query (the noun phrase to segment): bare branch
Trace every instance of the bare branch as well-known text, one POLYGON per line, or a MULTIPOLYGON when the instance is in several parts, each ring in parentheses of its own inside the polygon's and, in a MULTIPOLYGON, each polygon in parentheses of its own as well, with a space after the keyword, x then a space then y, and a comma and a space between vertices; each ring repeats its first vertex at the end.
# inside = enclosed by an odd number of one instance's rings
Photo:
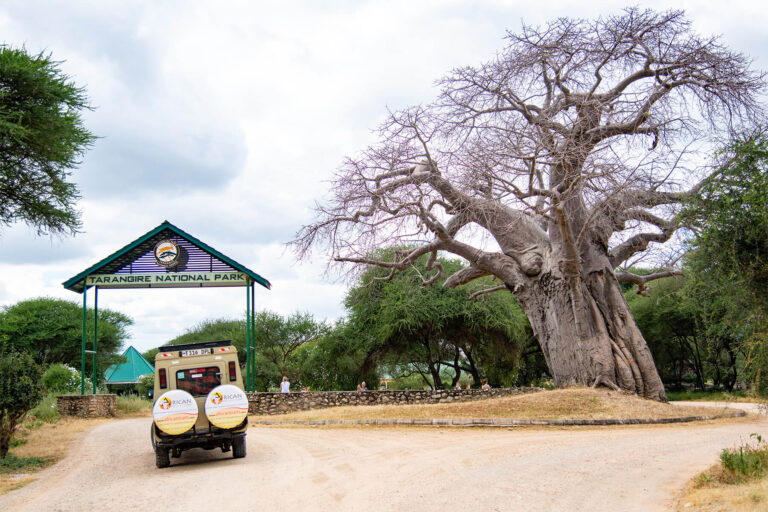
POLYGON ((469 295, 468 300, 472 300, 477 297, 484 294, 492 293, 498 291, 508 291, 507 285, 501 285, 494 287, 478 291, 477 291, 469 295))
POLYGON ((668 270, 666 271, 653 273, 648 275, 640 275, 625 271, 619 271, 614 274, 619 282, 632 282, 638 286, 637 294, 647 296, 648 287, 646 286, 648 282, 663 278, 683 275, 681 271, 677 270, 668 270))

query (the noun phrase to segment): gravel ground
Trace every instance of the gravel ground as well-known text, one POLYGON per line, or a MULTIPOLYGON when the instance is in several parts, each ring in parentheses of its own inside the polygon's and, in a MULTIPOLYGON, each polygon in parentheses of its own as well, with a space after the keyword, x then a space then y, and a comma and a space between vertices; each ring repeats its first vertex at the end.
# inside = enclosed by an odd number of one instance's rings
POLYGON ((672 426, 501 430, 405 427, 401 428, 250 428, 247 438, 248 457, 236 460, 218 450, 186 452, 167 469, 156 470, 149 440, 150 418, 142 418, 108 422, 83 433, 65 460, 40 474, 38 481, 0 497, 0 511, 20 511, 177 510, 298 511, 393 510, 412 509, 423 511, 455 509, 475 511, 669 511, 678 492, 690 478, 716 461, 720 449, 746 440, 753 431, 768 435, 768 420, 764 417, 747 420, 672 426))

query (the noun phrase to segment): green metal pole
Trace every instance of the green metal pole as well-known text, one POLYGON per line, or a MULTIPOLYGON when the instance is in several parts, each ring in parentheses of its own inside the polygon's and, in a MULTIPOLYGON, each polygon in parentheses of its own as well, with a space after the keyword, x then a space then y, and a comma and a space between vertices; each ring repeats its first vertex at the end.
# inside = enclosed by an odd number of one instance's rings
POLYGON ((84 395, 85 385, 85 371, 86 329, 87 323, 86 318, 86 314, 87 310, 86 307, 87 287, 84 286, 83 293, 83 309, 82 332, 81 357, 81 395, 84 395))
POLYGON ((93 351, 93 363, 92 382, 93 394, 96 394, 97 361, 97 347, 98 325, 98 286, 95 286, 94 299, 94 328, 93 351))
POLYGON ((250 286, 246 281, 246 376, 245 385, 246 391, 251 391, 251 385, 250 362, 252 357, 251 353, 250 336, 250 286))
MULTIPOLYGON (((251 343, 252 351, 255 355, 255 286, 254 282, 250 282, 251 294, 251 323, 252 321, 251 330, 251 343)), ((252 388, 255 392, 255 374, 256 370, 255 363, 255 357, 251 357, 251 381, 252 388)))

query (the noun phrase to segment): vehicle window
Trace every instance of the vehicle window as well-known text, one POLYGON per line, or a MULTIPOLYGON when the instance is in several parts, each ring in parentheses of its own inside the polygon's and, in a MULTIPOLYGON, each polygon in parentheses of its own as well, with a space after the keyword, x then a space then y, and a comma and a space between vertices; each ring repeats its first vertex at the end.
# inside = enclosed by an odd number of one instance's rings
POLYGON ((217 386, 221 384, 221 374, 220 369, 216 366, 208 367, 178 370, 176 373, 176 388, 188 392, 194 396, 205 396, 217 386))

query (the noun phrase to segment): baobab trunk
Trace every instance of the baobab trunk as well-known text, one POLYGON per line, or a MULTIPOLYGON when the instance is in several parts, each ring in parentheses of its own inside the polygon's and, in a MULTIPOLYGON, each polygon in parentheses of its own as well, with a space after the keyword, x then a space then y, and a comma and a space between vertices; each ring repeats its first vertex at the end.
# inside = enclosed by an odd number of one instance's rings
POLYGON ((590 272, 586 276, 569 279, 548 272, 540 274, 526 291, 518 295, 518 299, 532 326, 557 387, 573 385, 602 386, 629 391, 650 399, 666 401, 665 391, 644 338, 636 325, 618 282, 610 270, 590 272))

